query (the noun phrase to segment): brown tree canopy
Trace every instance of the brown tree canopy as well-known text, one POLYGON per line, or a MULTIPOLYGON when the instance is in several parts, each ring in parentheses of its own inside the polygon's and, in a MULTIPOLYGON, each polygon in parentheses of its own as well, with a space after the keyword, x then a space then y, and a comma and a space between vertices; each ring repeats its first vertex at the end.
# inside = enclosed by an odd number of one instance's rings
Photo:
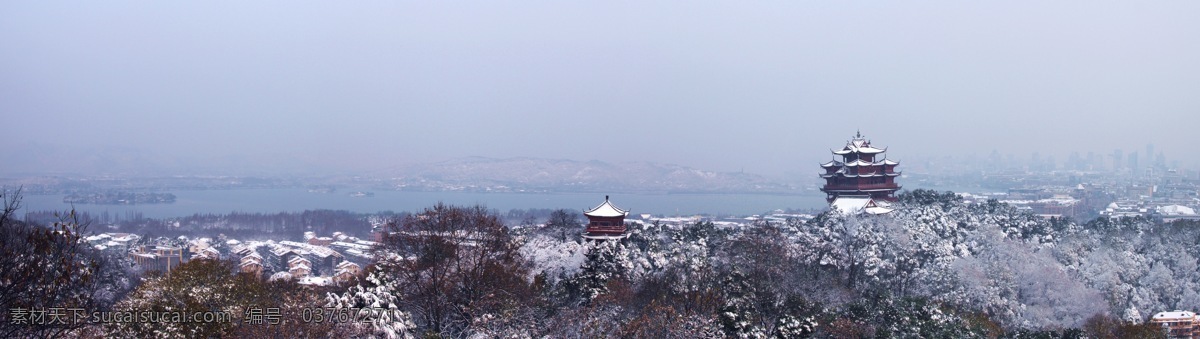
POLYGON ((388 233, 384 240, 385 245, 378 251, 381 269, 396 276, 401 283, 402 307, 411 313, 418 326, 426 333, 455 336, 461 336, 473 321, 514 309, 527 300, 530 293, 529 263, 519 252, 520 246, 500 219, 482 206, 462 207, 438 204, 417 214, 407 216, 390 224, 388 233))

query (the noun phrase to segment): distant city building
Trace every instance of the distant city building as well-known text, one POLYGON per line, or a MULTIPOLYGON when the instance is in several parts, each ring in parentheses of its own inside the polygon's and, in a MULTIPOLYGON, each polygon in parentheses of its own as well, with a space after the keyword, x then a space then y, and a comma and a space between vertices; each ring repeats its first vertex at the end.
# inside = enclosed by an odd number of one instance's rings
POLYGON ((1116 172, 1123 168, 1123 162, 1124 160, 1123 155, 1123 151, 1120 149, 1115 149, 1111 155, 1113 163, 1112 170, 1116 172))
POLYGON ((194 252, 191 257, 192 260, 198 259, 219 260, 221 256, 219 251, 212 247, 206 247, 198 252, 194 252))
POLYGON ((1165 206, 1160 206, 1156 208, 1156 212, 1163 222, 1173 222, 1177 220, 1200 220, 1200 215, 1197 214, 1194 209, 1186 206, 1178 205, 1167 205, 1165 206))
POLYGON ((239 264, 239 271, 242 273, 249 274, 257 278, 261 278, 264 269, 262 256, 250 249, 238 252, 242 253, 249 253, 242 257, 239 264))
POLYGON ((309 276, 312 272, 312 262, 300 256, 293 256, 287 261, 288 273, 290 273, 293 278, 301 278, 309 276))
POLYGON ((1163 312, 1154 315, 1151 319, 1151 323, 1162 327, 1169 337, 1174 338, 1200 338, 1200 320, 1194 312, 1175 310, 1177 311, 1163 312))
POLYGON ((354 263, 347 261, 342 261, 336 266, 333 278, 334 282, 339 283, 351 283, 354 277, 360 274, 361 270, 360 266, 354 263))
POLYGON ((101 234, 86 237, 85 240, 95 248, 99 250, 108 250, 120 253, 128 251, 131 245, 137 242, 142 238, 136 234, 122 233, 103 233, 101 234))
POLYGON ((1135 177, 1141 177, 1142 171, 1139 165, 1138 152, 1134 151, 1129 154, 1127 158, 1128 163, 1128 167, 1131 171, 1130 173, 1135 177))
POLYGON ((320 246, 328 246, 334 242, 334 239, 330 237, 315 237, 307 239, 307 243, 311 245, 320 246))
POLYGON ((821 165, 824 172, 819 176, 827 181, 821 189, 826 195, 831 207, 844 213, 854 213, 865 212, 871 214, 887 213, 892 210, 888 208, 888 203, 896 200, 894 193, 901 188, 894 179, 902 173, 894 170, 898 162, 886 159, 886 149, 880 149, 872 146, 870 141, 864 138, 860 132, 840 150, 830 150, 835 159, 821 165))
POLYGON ((622 238, 626 236, 626 227, 623 221, 629 212, 619 208, 611 203, 607 195, 604 202, 597 206, 584 212, 589 221, 585 230, 584 238, 596 240, 622 238))
POLYGON ((169 274, 171 270, 189 259, 185 252, 185 248, 179 247, 152 245, 143 245, 134 250, 129 253, 130 259, 143 271, 159 271, 165 274, 169 274))

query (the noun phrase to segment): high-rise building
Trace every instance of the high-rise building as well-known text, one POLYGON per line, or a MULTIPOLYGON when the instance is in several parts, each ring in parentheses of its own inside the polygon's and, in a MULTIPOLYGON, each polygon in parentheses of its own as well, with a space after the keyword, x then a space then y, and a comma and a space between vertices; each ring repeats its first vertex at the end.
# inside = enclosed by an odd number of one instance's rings
POLYGON ((1143 172, 1139 166, 1138 152, 1134 151, 1135 152, 1130 153, 1128 157, 1128 167, 1131 171, 1134 176, 1139 176, 1143 172))
POLYGON ((1072 152, 1069 156, 1067 161, 1064 165, 1064 169, 1075 170, 1082 170, 1086 169, 1086 167, 1082 157, 1081 157, 1079 152, 1072 152))
POLYGON ((1154 152, 1154 146, 1151 142, 1146 145, 1145 151, 1146 159, 1146 165, 1152 165, 1153 163, 1155 153, 1154 152))

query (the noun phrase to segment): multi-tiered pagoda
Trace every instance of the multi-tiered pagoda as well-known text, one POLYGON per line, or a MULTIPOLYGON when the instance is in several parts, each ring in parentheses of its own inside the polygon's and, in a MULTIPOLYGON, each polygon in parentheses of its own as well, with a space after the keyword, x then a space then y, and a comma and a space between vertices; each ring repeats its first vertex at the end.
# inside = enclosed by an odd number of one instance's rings
POLYGON ((821 165, 825 172, 819 175, 827 181, 821 190, 826 193, 831 206, 845 213, 864 211, 873 214, 886 213, 891 210, 886 208, 889 202, 896 200, 894 193, 901 188, 894 179, 902 173, 895 171, 898 162, 886 159, 886 148, 880 149, 872 146, 870 141, 864 138, 861 133, 857 133, 841 150, 831 150, 834 159, 821 165))
POLYGON ((624 210, 617 207, 610 202, 607 195, 603 203, 591 209, 585 211, 584 215, 588 218, 589 222, 586 227, 584 238, 595 240, 625 238, 626 228, 624 220, 628 214, 628 210, 624 210))

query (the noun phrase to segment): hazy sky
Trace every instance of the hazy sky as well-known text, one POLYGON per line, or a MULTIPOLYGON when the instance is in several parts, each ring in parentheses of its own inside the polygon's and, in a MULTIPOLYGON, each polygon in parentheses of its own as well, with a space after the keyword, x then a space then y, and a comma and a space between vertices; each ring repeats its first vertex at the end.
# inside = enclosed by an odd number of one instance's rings
POLYGON ((80 2, 11 1, 0 3, 0 112, 4 139, 8 158, 36 158, 22 152, 45 149, 128 150, 179 159, 185 163, 237 163, 250 167, 274 162, 349 172, 466 156, 510 157, 521 156, 611 161, 661 161, 720 171, 746 171, 774 175, 798 171, 807 174, 858 129, 893 152, 893 158, 944 153, 1013 154, 1024 160, 1035 150, 1063 161, 1071 151, 1107 153, 1116 148, 1142 152, 1150 141, 1169 158, 1195 165, 1200 102, 1200 2, 879 2, 665 2, 626 1, 346 2, 80 2))

